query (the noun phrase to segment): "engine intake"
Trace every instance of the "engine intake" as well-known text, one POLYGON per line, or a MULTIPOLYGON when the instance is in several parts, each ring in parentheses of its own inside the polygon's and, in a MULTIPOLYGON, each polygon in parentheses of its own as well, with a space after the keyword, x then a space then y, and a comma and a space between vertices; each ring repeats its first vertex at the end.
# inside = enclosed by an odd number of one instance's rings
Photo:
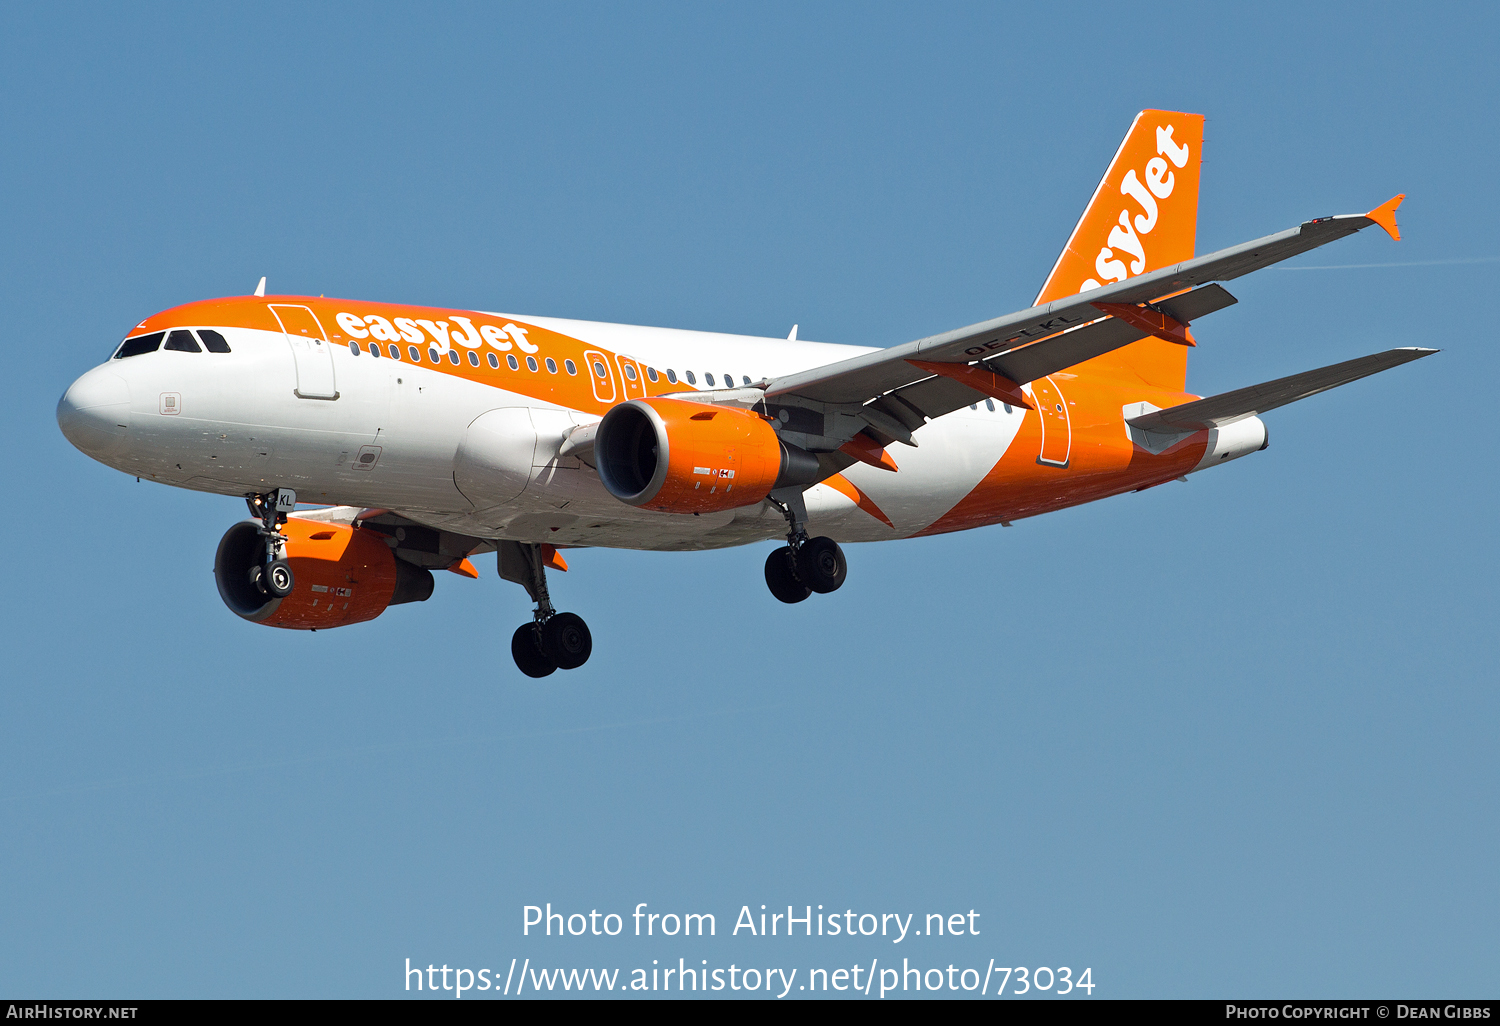
POLYGON ((292 629, 324 629, 373 619, 391 605, 428 599, 436 586, 431 572, 398 559, 380 536, 345 525, 321 523, 290 516, 284 528, 285 555, 294 573, 294 588, 285 598, 270 598, 252 581, 251 570, 264 562, 265 540, 256 521, 246 521, 233 525, 220 541, 213 568, 220 596, 231 611, 251 622, 292 629))
POLYGON ((782 443, 766 419, 745 409, 664 398, 625 401, 608 411, 596 429, 594 451, 598 474, 609 493, 627 504, 653 510, 679 513, 712 512, 759 503, 774 487, 814 483, 822 477, 815 455, 782 443))

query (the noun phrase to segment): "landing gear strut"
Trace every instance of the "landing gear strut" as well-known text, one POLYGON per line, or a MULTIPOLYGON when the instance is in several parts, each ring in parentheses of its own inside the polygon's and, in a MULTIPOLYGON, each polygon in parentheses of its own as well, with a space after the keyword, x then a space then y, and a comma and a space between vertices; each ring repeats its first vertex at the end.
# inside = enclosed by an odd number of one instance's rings
POLYGON ((285 556, 285 539, 279 530, 287 521, 288 514, 295 509, 296 493, 293 489, 280 488, 270 493, 255 493, 245 497, 252 517, 262 522, 260 531, 263 541, 261 561, 249 568, 248 576, 253 586, 262 594, 275 599, 283 598, 290 594, 295 584, 295 576, 285 556))
POLYGON ((795 603, 805 600, 812 592, 829 593, 841 587, 847 577, 847 563, 839 545, 829 537, 809 538, 806 531, 807 511, 801 488, 794 487, 773 491, 769 498, 782 512, 788 523, 788 544, 769 553, 765 566, 766 582, 773 595, 782 602, 795 603))
POLYGON ((509 541, 498 544, 497 556, 499 573, 502 578, 522 585, 536 605, 532 621, 517 628, 511 640, 511 653, 519 669, 528 676, 536 678, 546 677, 556 670, 578 668, 588 660, 592 649, 591 635, 585 621, 574 613, 554 611, 547 588, 545 568, 547 556, 541 545, 509 541))

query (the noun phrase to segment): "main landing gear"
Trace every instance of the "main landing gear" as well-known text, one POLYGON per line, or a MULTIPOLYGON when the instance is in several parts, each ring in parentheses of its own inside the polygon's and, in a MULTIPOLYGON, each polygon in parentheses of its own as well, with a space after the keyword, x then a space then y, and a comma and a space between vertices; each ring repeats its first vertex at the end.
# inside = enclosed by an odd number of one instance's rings
POLYGON ((788 523, 788 545, 775 549, 769 554, 765 566, 765 578, 770 591, 779 600, 789 604, 803 601, 813 593, 830 593, 841 587, 847 577, 847 563, 839 545, 829 537, 808 538, 805 527, 807 518, 806 508, 800 488, 789 488, 772 493, 770 500, 780 508, 788 523))
POLYGON ((295 584, 294 574, 285 556, 285 539, 279 530, 287 521, 288 514, 295 509, 296 493, 293 489, 280 488, 271 493, 247 495, 246 499, 251 515, 262 523, 260 533, 263 539, 260 558, 247 572, 250 581, 257 591, 269 598, 280 599, 290 594, 295 584))
POLYGON ((547 589, 545 568, 551 549, 544 553, 542 545, 506 541, 499 544, 497 555, 499 573, 502 578, 522 585, 536 605, 532 622, 519 626, 511 639, 511 653, 519 669, 530 678, 546 677, 558 669, 573 669, 584 665, 592 651, 591 633, 582 617, 569 612, 558 613, 553 609, 547 589))

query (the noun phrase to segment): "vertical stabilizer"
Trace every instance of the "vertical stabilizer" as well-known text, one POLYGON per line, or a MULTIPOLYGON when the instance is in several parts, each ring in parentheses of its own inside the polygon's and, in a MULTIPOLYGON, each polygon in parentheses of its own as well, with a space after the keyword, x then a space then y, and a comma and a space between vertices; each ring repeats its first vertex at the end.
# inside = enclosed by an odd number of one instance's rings
MULTIPOLYGON (((1039 304, 1126 279, 1194 257, 1203 125, 1202 115, 1148 109, 1138 114, 1036 300, 1039 304)), ((1181 390, 1185 387, 1186 347, 1149 337, 1081 365, 1085 372, 1136 377, 1158 387, 1181 390)))

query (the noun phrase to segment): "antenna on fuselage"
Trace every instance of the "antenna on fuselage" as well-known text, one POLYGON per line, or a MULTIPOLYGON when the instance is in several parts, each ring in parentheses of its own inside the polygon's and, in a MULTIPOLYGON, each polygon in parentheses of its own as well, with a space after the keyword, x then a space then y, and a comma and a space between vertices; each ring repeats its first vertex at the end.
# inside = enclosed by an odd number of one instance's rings
POLYGON ((253 294, 255 297, 264 297, 266 285, 266 276, 262 276, 253 294))
POLYGON ((798 324, 794 324, 787 338, 788 341, 797 341, 798 324))

